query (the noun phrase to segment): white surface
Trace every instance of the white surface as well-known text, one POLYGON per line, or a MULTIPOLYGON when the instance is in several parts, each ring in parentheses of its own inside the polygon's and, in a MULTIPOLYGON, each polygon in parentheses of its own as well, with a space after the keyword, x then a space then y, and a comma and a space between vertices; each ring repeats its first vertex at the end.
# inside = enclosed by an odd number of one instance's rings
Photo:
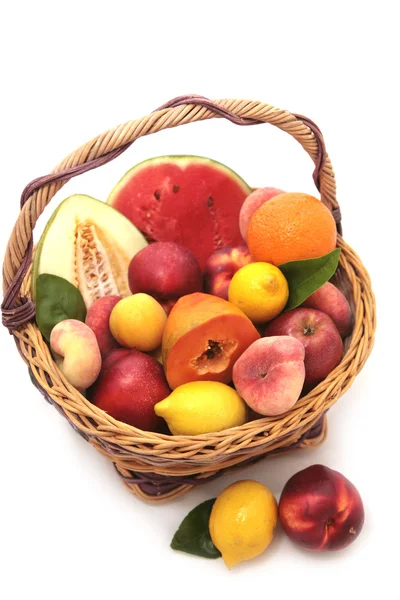
MULTIPOLYGON (((6 331, 1 328, 1 458, 2 464, 0 597, 9 600, 32 598, 149 598, 258 597, 288 599, 372 598, 399 599, 399 487, 398 483, 400 400, 398 385, 399 290, 398 149, 399 139, 397 78, 399 49, 394 2, 312 3, 161 3, 138 7, 136 2, 103 4, 71 1, 64 5, 39 1, 7 4, 1 18, 0 52, 2 57, 1 134, 1 254, 17 215, 19 196, 26 182, 47 172, 68 153, 97 134, 123 121, 141 116, 171 98, 184 93, 198 93, 211 97, 243 97, 265 101, 311 117, 322 129, 336 173, 346 240, 357 250, 371 274, 378 303, 378 329, 373 354, 351 388, 329 413, 329 438, 321 448, 275 458, 224 477, 170 503, 158 506, 145 505, 126 491, 109 463, 84 442, 32 386, 25 366, 6 331), (239 478, 255 478, 269 486, 278 497, 286 480, 296 471, 317 462, 339 470, 357 486, 365 502, 366 524, 356 543, 343 552, 317 555, 297 549, 279 532, 265 555, 229 572, 220 561, 206 561, 168 549, 174 531, 189 510, 239 478)), ((215 120, 164 132, 138 141, 123 157, 66 185, 47 210, 38 232, 58 201, 75 191, 105 199, 114 182, 131 166, 145 158, 164 153, 192 153, 215 157, 238 171, 249 183, 314 193, 311 161, 296 142, 271 126, 243 128, 215 120)))

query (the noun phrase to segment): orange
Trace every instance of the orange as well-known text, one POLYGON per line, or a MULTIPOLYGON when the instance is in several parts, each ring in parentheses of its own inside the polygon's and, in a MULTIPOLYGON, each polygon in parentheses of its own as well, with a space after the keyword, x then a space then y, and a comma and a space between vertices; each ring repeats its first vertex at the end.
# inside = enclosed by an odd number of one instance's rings
POLYGON ((336 245, 336 227, 334 219, 328 208, 319 200, 313 196, 301 193, 285 193, 274 197, 257 209, 250 220, 247 236, 247 241, 250 252, 254 260, 279 265, 290 261, 307 259, 320 257, 332 251, 336 245))

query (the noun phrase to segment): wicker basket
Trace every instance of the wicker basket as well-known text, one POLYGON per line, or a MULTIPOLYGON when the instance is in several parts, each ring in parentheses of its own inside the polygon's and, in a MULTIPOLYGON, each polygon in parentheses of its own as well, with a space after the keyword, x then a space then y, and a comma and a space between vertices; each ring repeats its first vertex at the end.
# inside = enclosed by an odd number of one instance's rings
POLYGON ((29 368, 32 382, 86 440, 111 461, 129 490, 144 499, 151 501, 167 500, 191 489, 194 485, 208 481, 233 467, 251 463, 267 455, 303 447, 315 446, 323 440, 326 433, 326 412, 349 387, 364 364, 372 348, 375 329, 375 303, 368 274, 358 256, 341 238, 340 211, 335 195, 335 179, 320 130, 310 119, 259 102, 233 99, 212 101, 199 96, 183 96, 175 99, 143 118, 126 123, 97 137, 71 154, 57 166, 51 174, 33 181, 25 189, 21 198, 21 211, 8 243, 3 269, 4 297, 2 307, 3 323, 13 335, 19 352, 29 368), (221 116, 239 125, 270 123, 292 135, 304 148, 315 164, 314 180, 323 201, 331 210, 337 224, 338 234, 337 246, 341 248, 340 264, 334 281, 349 299, 355 315, 353 332, 345 339, 345 353, 341 362, 324 381, 297 402, 292 410, 280 417, 262 418, 222 432, 196 436, 173 436, 143 431, 117 421, 92 404, 67 382, 53 361, 51 354, 34 321, 35 308, 30 296, 31 284, 30 277, 33 246, 32 231, 39 216, 58 190, 71 178, 109 162, 127 149, 138 138, 167 128, 221 116))

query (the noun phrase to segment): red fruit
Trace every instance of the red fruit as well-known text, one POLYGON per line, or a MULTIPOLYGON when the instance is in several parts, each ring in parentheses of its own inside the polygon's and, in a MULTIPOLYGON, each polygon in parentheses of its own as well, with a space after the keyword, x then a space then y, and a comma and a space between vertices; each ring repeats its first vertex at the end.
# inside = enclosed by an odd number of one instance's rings
POLYGON ((169 315, 177 300, 178 299, 172 298, 174 299, 164 300, 160 299, 159 302, 160 304, 163 308, 166 314, 169 315))
POLYGON ((265 332, 265 336, 276 336, 289 335, 295 337, 303 343, 305 350, 305 369, 306 373, 304 385, 304 390, 308 391, 324 379, 340 363, 343 352, 343 343, 337 328, 331 318, 321 311, 305 308, 297 308, 281 314, 267 325, 265 332))
POLYGON ((188 248, 194 253, 202 269, 209 255, 216 249, 223 246, 241 244, 242 240, 239 228, 239 212, 244 200, 251 192, 251 188, 233 171, 220 163, 207 158, 192 156, 163 156, 144 161, 126 173, 111 193, 107 202, 124 214, 133 223, 152 241, 170 241, 179 243, 188 248))
POLYGON ((359 493, 353 484, 340 473, 322 465, 315 464, 293 475, 285 485, 280 498, 279 507, 279 518, 283 529, 290 539, 294 542, 309 550, 315 551, 336 550, 344 548, 353 542, 361 531, 364 521, 364 510, 362 500, 359 493))
POLYGON ((341 336, 344 337, 350 332, 353 320, 352 313, 349 303, 341 291, 330 282, 326 282, 303 302, 302 306, 319 310, 330 316, 336 325, 341 336))
POLYGON ((114 338, 111 333, 109 325, 109 319, 113 308, 121 298, 120 296, 106 296, 97 299, 88 309, 85 322, 92 330, 95 334, 103 360, 108 355, 110 351, 120 347, 118 343, 114 338))
POLYGON ((88 397, 94 404, 118 420, 143 430, 152 431, 158 431, 162 426, 162 419, 156 416, 154 409, 154 405, 168 396, 171 392, 166 381, 163 368, 156 359, 135 349, 120 348, 110 352, 104 362, 100 374, 95 383, 88 391, 88 397))
POLYGON ((163 307, 169 312, 176 301, 181 296, 196 292, 201 292, 203 283, 201 270, 197 260, 193 253, 188 249, 179 244, 172 242, 156 242, 149 245, 134 256, 129 266, 128 275, 130 288, 133 294, 140 292, 147 293, 162 303, 163 307))
POLYGON ((242 244, 237 246, 226 246, 215 251, 207 260, 204 270, 204 282, 205 292, 222 298, 228 301, 228 291, 230 282, 234 274, 242 267, 253 261, 246 245, 242 244))

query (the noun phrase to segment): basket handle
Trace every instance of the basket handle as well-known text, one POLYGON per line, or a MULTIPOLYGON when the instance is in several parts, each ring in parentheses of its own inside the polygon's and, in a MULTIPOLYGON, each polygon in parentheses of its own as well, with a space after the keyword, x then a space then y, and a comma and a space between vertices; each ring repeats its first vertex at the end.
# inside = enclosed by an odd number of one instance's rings
POLYGON ((4 298, 1 306, 3 324, 11 333, 34 317, 35 309, 33 301, 28 297, 21 294, 21 287, 25 276, 29 269, 32 257, 33 242, 32 233, 38 218, 57 191, 72 178, 110 162, 125 151, 137 138, 165 129, 192 122, 218 117, 223 117, 239 125, 250 125, 269 123, 291 134, 303 147, 315 164, 313 176, 315 184, 321 195, 321 199, 331 211, 335 219, 338 232, 342 234, 340 209, 336 199, 336 185, 331 163, 325 149, 324 141, 320 130, 311 120, 303 116, 279 109, 267 104, 254 101, 230 99, 213 101, 198 95, 187 95, 175 98, 160 107, 149 115, 137 120, 130 121, 98 136, 69 155, 48 175, 35 179, 26 186, 22 194, 20 204, 21 210, 10 237, 6 250, 3 266, 3 286, 4 298))

